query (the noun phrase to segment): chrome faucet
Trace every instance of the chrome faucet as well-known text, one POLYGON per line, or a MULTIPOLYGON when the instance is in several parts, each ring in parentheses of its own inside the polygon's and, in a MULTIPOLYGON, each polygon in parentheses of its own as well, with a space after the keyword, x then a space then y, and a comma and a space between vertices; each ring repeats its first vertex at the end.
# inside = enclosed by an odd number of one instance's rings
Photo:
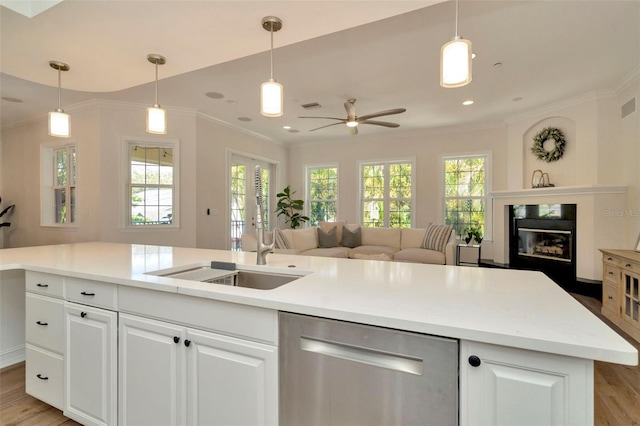
POLYGON ((255 166, 255 180, 256 202, 256 224, 257 250, 257 265, 266 265, 266 255, 272 251, 276 242, 274 241, 270 244, 265 244, 264 237, 265 236, 262 215, 263 211, 262 210, 263 199, 262 192, 262 175, 260 166, 255 166))

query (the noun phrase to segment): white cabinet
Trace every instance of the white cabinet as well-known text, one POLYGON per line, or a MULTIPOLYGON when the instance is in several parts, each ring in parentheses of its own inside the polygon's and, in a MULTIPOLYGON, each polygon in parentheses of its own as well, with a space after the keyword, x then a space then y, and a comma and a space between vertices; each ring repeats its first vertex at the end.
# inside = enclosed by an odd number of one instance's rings
POLYGON ((85 425, 114 425, 117 421, 117 313, 98 308, 65 302, 65 354, 64 373, 65 395, 64 414, 69 417, 85 425))
POLYGON ((460 348, 460 425, 523 425, 593 425, 593 360, 566 357, 474 342, 462 341, 460 348))
POLYGON ((241 424, 262 425, 278 423, 278 360, 276 347, 126 314, 120 314, 120 332, 119 397, 120 425, 163 425, 188 424, 227 425, 241 424))

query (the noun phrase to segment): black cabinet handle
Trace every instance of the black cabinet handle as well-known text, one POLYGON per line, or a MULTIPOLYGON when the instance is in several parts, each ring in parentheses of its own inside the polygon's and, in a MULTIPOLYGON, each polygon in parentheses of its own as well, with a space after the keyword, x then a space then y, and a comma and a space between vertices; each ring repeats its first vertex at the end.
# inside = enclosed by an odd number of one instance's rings
POLYGON ((477 356, 473 355, 469 357, 468 361, 471 366, 476 367, 480 366, 481 362, 480 358, 477 356))
POLYGON ((608 296, 608 297, 609 300, 613 300, 613 297, 612 296, 608 296))
POLYGON ((614 259, 612 257, 608 257, 607 259, 608 261, 612 261, 614 259))
POLYGON ((184 343, 186 347, 189 347, 191 343, 191 341, 189 340, 185 340, 184 343))
POLYGON ((36 286, 39 287, 44 288, 48 288, 48 284, 37 283, 36 286))
POLYGON ((42 380, 47 380, 50 379, 46 376, 42 376, 41 374, 37 374, 37 378, 41 379, 42 380))
POLYGON ((625 267, 631 267, 631 264, 627 263, 626 265, 625 263, 625 267))
POLYGON ((81 292, 81 295, 88 296, 95 296, 95 293, 93 293, 83 292, 85 291, 81 292))
POLYGON ((175 344, 179 343, 180 339, 180 337, 176 336, 174 336, 173 339, 174 343, 177 343, 175 344))
POLYGON ((38 321, 35 323, 42 326, 47 326, 48 324, 49 323, 38 321))
POLYGON ((81 317, 84 318, 87 316, 87 312, 81 312, 81 317))
POLYGON ((609 275, 613 275, 615 274, 611 271, 609 271, 608 273, 609 275))

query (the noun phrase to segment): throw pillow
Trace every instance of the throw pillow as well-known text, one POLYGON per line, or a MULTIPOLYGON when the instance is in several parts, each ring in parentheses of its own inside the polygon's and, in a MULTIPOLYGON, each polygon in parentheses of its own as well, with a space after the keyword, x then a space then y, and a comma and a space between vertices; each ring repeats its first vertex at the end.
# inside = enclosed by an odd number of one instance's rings
POLYGON ((275 248, 280 249, 291 249, 293 248, 287 237, 283 234, 282 230, 281 230, 277 228, 275 229, 274 230, 274 234, 275 248))
POLYGON ((330 248, 339 246, 338 245, 337 232, 337 228, 338 227, 334 226, 327 232, 320 228, 317 228, 318 236, 318 248, 330 248))
POLYGON ((357 247, 361 245, 361 228, 359 227, 352 231, 348 227, 344 227, 343 229, 342 242, 342 246, 346 247, 353 248, 357 247))
POLYGON ((333 228, 337 228, 337 239, 338 245, 340 245, 342 241, 342 230, 345 224, 345 222, 341 221, 335 222, 319 221, 318 225, 323 231, 328 232, 333 228))
POLYGON ((454 226, 448 225, 441 225, 429 224, 426 230, 422 246, 423 248, 437 251, 444 252, 454 226))

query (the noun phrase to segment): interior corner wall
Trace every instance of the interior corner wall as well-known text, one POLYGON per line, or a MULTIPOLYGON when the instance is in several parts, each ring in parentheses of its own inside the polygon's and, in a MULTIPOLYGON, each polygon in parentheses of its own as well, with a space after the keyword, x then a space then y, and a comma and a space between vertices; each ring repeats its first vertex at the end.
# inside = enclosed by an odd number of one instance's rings
POLYGON ((196 121, 196 155, 194 163, 197 174, 195 184, 196 197, 195 202, 195 221, 197 232, 195 245, 199 248, 229 249, 231 232, 229 227, 230 213, 228 209, 229 191, 230 185, 229 180, 227 158, 230 151, 248 155, 252 155, 262 159, 268 159, 278 164, 278 174, 274 182, 277 188, 281 187, 286 180, 288 165, 288 157, 287 148, 279 143, 267 141, 224 125, 205 117, 197 116, 196 121))
POLYGON ((76 143, 78 162, 78 227, 72 228, 40 227, 40 196, 41 192, 40 159, 40 145, 61 141, 47 134, 47 116, 41 117, 23 124, 2 129, 2 157, 1 170, 3 185, 2 193, 3 205, 16 204, 8 220, 12 225, 4 230, 4 247, 17 247, 100 240, 100 209, 96 208, 99 204, 99 172, 101 165, 99 153, 99 111, 95 106, 72 112, 72 137, 67 141, 76 143))

